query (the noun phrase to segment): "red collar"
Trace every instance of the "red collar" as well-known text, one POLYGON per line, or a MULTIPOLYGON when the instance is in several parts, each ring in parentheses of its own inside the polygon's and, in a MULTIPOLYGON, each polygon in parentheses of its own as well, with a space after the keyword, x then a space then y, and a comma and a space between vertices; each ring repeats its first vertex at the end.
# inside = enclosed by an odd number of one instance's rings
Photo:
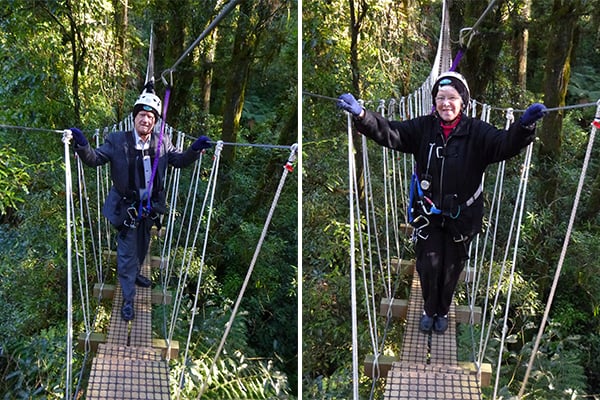
POLYGON ((462 114, 457 115, 459 116, 449 125, 445 125, 440 119, 440 125, 442 128, 445 138, 447 139, 451 133, 453 129, 457 126, 460 121, 461 117, 462 114))

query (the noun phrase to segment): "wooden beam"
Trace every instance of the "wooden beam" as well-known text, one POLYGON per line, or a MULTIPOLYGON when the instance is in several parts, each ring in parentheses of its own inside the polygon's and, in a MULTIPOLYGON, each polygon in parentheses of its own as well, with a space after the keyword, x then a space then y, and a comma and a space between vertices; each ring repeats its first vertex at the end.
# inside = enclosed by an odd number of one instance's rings
MULTIPOLYGON (((492 368, 491 364, 487 363, 482 363, 480 370, 480 375, 479 379, 481 387, 489 387, 491 384, 492 368)), ((471 374, 476 375, 477 373, 477 368, 474 362, 459 362, 459 364, 464 370, 468 370, 471 374)))
MULTIPOLYGON (((456 321, 458 323, 463 323, 468 324, 470 323, 471 311, 470 306, 466 305, 455 305, 456 321)), ((480 306, 473 306, 473 323, 477 324, 481 322, 482 311, 480 306)))
MULTIPOLYGON (((93 296, 97 298, 101 294, 103 299, 113 299, 116 289, 116 285, 112 284, 106 284, 102 285, 99 283, 95 283, 93 290, 93 296)), ((171 291, 167 291, 163 300, 163 293, 160 288, 152 289, 151 298, 152 304, 171 304, 172 299, 172 295, 171 291)))
MULTIPOLYGON (((383 298, 380 303, 379 316, 386 316, 389 308, 391 311, 391 316, 394 318, 406 319, 408 308, 408 300, 404 299, 395 299, 383 298)), ((468 305, 455 305, 456 323, 470 323, 471 311, 468 305)), ((482 308, 476 305, 473 309, 473 323, 481 323, 482 308)))
MULTIPOLYGON (((160 349, 162 355, 166 360, 167 353, 169 350, 166 339, 158 339, 154 338, 156 339, 152 339, 152 347, 155 348, 160 349)), ((179 341, 171 341, 170 352, 170 359, 178 358, 179 346, 179 341)))
POLYGON ((408 308, 408 300, 404 299, 396 299, 382 298, 380 305, 379 315, 383 316, 387 316, 388 309, 392 308, 391 309, 391 317, 397 318, 406 319, 408 308))
MULTIPOLYGON (((106 343, 106 335, 102 333, 96 332, 92 332, 89 338, 89 342, 91 351, 95 353, 97 350, 99 343, 106 343)), ((77 351, 85 351, 86 335, 87 333, 83 332, 78 334, 77 341, 77 351)))
POLYGON ((365 375, 369 377, 374 379, 381 378, 386 378, 394 363, 399 361, 398 357, 393 356, 379 355, 378 361, 379 375, 374 374, 378 371, 375 367, 375 356, 370 354, 365 356, 364 365, 365 375))

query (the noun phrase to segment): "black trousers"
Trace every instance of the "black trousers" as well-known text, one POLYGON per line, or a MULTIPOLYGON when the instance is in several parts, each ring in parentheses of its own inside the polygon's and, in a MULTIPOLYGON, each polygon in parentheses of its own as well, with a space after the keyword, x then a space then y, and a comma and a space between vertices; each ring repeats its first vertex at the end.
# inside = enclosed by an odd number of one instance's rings
POLYGON ((139 225, 135 228, 131 228, 123 227, 117 235, 117 271, 124 301, 133 300, 136 293, 135 281, 148 251, 150 239, 150 230, 153 222, 146 218, 139 220, 139 225))
POLYGON ((442 225, 430 226, 420 231, 415 245, 416 257, 416 268, 419 275, 424 303, 424 310, 428 316, 438 315, 443 316, 448 314, 458 280, 468 256, 467 250, 470 240, 456 241, 460 239, 442 225))

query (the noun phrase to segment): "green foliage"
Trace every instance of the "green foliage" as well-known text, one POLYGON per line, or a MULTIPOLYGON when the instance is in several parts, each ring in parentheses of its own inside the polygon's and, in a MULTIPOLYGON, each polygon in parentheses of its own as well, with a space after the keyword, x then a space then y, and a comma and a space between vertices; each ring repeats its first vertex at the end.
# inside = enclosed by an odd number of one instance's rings
POLYGON ((17 152, 14 148, 6 146, 0 148, 0 186, 2 189, 0 192, 0 216, 6 216, 7 213, 11 213, 17 210, 20 204, 24 203, 24 195, 28 193, 28 185, 31 179, 27 171, 27 167, 24 160, 17 152))
POLYGON ((64 374, 66 350, 65 333, 65 326, 55 326, 38 332, 30 337, 8 337, 2 346, 0 354, 0 390, 4 399, 61 398, 64 393, 64 374))
MULTIPOLYGON (((231 311, 231 303, 224 299, 217 301, 213 292, 211 300, 202 303, 201 319, 197 315, 194 332, 196 339, 190 343, 190 353, 193 357, 188 356, 188 361, 184 362, 182 353, 180 358, 172 361, 170 367, 172 393, 178 393, 185 398, 196 398, 204 387, 203 397, 211 399, 229 399, 246 398, 250 399, 289 398, 289 387, 286 375, 277 369, 272 359, 255 357, 244 353, 240 350, 248 347, 246 341, 248 336, 246 325, 247 313, 243 312, 236 317, 223 351, 213 369, 214 354, 223 334, 223 328, 229 320, 231 311)), ((187 327, 192 316, 187 305, 180 316, 181 320, 176 331, 176 338, 181 342, 186 341, 187 327)))
POLYGON ((186 366, 185 371, 183 388, 179 383, 179 378, 182 365, 175 363, 171 366, 172 379, 171 384, 173 393, 178 394, 184 398, 195 398, 200 394, 203 387, 202 397, 209 399, 285 399, 289 398, 286 377, 278 371, 274 370, 272 360, 247 359, 240 352, 236 352, 225 359, 219 359, 214 368, 210 369, 211 361, 210 354, 202 354, 186 366))

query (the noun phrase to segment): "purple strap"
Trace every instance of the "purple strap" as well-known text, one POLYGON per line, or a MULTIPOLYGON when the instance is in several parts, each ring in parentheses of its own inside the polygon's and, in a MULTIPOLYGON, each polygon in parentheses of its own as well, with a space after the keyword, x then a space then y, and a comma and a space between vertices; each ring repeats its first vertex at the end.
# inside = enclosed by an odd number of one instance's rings
MULTIPOLYGON (((156 155, 153 164, 152 171, 147 192, 147 205, 146 207, 148 214, 151 210, 151 206, 152 188, 156 174, 160 157, 161 146, 164 135, 168 105, 171 89, 170 85, 166 88, 161 124, 159 139, 157 144, 156 155)), ((138 213, 138 216, 141 216, 141 213, 138 213)))
POLYGON ((464 54, 462 47, 458 52, 454 60, 452 65, 449 70, 450 71, 455 71, 464 54))

